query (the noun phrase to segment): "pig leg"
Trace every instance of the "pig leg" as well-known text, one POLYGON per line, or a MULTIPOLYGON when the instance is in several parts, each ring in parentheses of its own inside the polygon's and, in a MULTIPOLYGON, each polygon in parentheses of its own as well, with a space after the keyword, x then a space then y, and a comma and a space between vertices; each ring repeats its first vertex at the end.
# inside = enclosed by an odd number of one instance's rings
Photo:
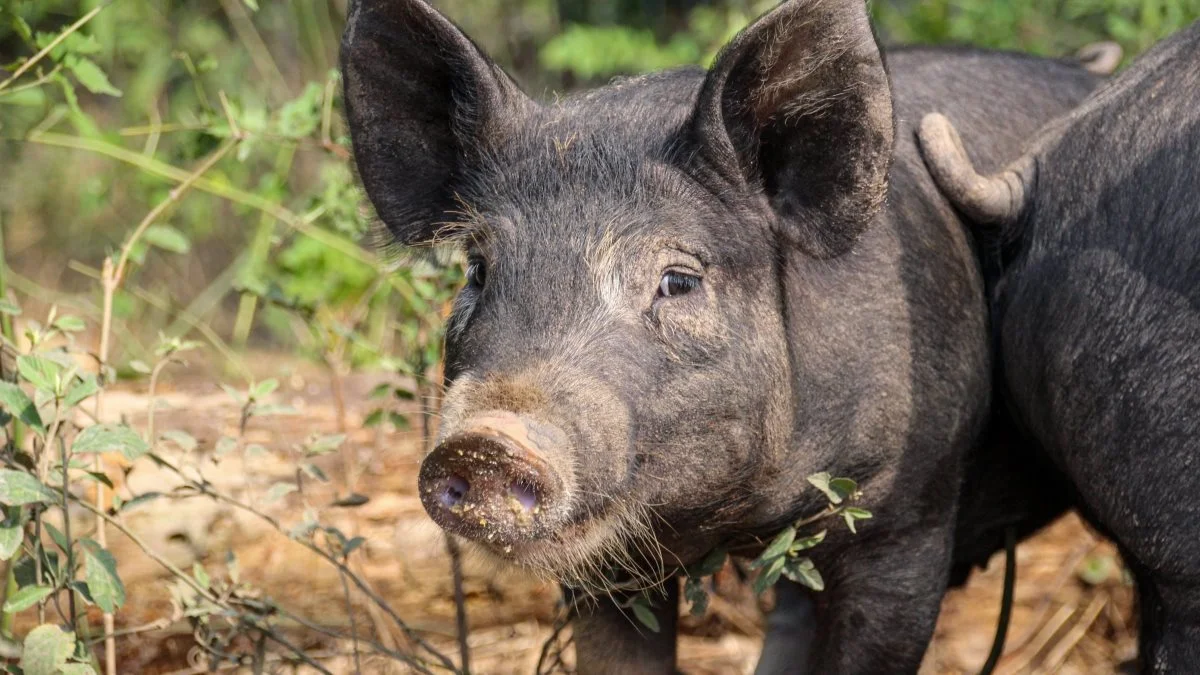
POLYGON ((565 595, 576 607, 572 628, 576 652, 576 672, 580 675, 604 674, 669 675, 675 672, 677 618, 678 620, 679 584, 673 579, 665 584, 665 594, 652 593, 654 614, 659 624, 659 632, 653 632, 637 619, 629 609, 622 607, 629 598, 626 594, 614 593, 612 597, 582 598, 577 591, 564 590, 565 595))
POLYGON ((1130 565, 1137 582, 1140 625, 1139 653, 1140 671, 1144 673, 1171 673, 1194 672, 1200 662, 1200 586, 1194 585, 1180 587, 1156 581, 1151 573, 1140 569, 1135 563, 1130 565))
POLYGON ((766 634, 762 652, 754 675, 800 675, 805 672, 813 649, 813 640, 816 630, 814 603, 808 591, 800 585, 782 578, 775 586, 776 603, 767 620, 766 634))
POLYGON ((888 532, 848 547, 838 558, 838 565, 828 564, 820 570, 826 575, 826 590, 815 595, 817 632, 809 671, 826 675, 860 674, 864 675, 916 673, 931 638, 948 580, 952 541, 952 525, 935 528, 907 528, 888 532))

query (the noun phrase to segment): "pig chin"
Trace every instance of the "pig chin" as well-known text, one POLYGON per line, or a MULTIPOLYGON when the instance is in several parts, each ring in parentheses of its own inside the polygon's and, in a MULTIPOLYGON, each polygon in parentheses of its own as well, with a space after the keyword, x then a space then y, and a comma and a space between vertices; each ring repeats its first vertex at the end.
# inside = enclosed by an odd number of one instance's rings
POLYGON ((662 551, 649 524, 649 515, 644 509, 614 505, 603 515, 564 525, 548 537, 502 544, 477 540, 466 540, 467 547, 477 558, 501 568, 517 569, 546 580, 593 592, 601 592, 634 586, 640 588, 653 586, 662 582, 666 575, 662 551))

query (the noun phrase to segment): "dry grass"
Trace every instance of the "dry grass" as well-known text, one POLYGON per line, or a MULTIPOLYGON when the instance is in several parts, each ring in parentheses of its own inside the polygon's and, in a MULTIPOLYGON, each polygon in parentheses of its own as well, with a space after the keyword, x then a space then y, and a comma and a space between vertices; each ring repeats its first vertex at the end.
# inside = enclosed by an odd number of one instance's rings
MULTIPOLYGON (((349 534, 368 538, 354 568, 402 616, 448 654, 455 654, 453 597, 448 558, 440 532, 424 514, 414 487, 421 444, 417 431, 382 434, 360 427, 370 407, 366 394, 379 376, 353 376, 346 381, 348 443, 360 474, 355 485, 344 485, 341 457, 329 456, 322 465, 333 481, 268 505, 258 499, 273 482, 294 476, 288 450, 313 433, 334 433, 339 425, 328 379, 320 369, 264 358, 254 360, 263 375, 277 376, 283 384, 274 396, 299 408, 300 415, 252 421, 249 441, 266 446, 268 453, 248 458, 230 456, 215 465, 208 456, 220 435, 235 430, 237 406, 214 385, 186 379, 162 389, 156 427, 187 430, 201 442, 193 455, 211 482, 281 518, 285 527, 298 523, 306 507, 349 534), (368 503, 353 510, 328 505, 350 490, 371 496, 368 503)), ((1110 673, 1133 655, 1132 590, 1124 581, 1112 546, 1091 534, 1075 516, 1068 516, 1019 547, 1016 604, 1001 673, 1110 673)), ((255 518, 203 499, 152 502, 127 515, 128 525, 185 569, 198 560, 218 573, 229 549, 236 552, 243 576, 293 611, 329 626, 348 627, 340 581, 333 569, 255 518)), ((511 575, 499 574, 467 558, 465 576, 473 670, 479 673, 531 673, 556 617, 556 589, 511 575)), ((680 651, 682 671, 689 673, 752 673, 761 635, 761 607, 748 590, 731 577, 721 579, 708 616, 685 619, 680 651)), ((977 672, 989 651, 999 605, 1004 560, 998 554, 987 570, 976 573, 966 587, 946 596, 933 644, 921 672, 930 675, 977 672)), ((118 616, 118 628, 137 626, 171 614, 165 588, 167 576, 119 534, 111 541, 130 595, 128 605, 118 616)), ((120 639, 121 673, 204 672, 189 667, 190 635, 185 623, 120 639)), ((361 598, 354 599, 358 629, 386 646, 403 644, 403 637, 361 598)), ((109 395, 109 414, 143 424, 147 400, 143 393, 126 390, 109 395)), ((134 491, 169 488, 171 476, 148 462, 138 462, 122 480, 134 491)), ((327 666, 336 673, 352 671, 348 645, 316 640, 304 643, 315 654, 330 654, 327 666)), ((366 659, 362 668, 369 672, 404 672, 380 661, 366 659)))

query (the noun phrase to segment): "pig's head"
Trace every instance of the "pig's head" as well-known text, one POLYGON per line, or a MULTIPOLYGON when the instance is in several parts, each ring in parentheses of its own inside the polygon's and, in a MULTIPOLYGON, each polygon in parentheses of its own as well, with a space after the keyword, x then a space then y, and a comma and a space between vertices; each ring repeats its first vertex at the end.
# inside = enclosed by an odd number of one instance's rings
POLYGON ((598 582, 614 564, 644 578, 665 563, 687 563, 745 523, 776 474, 807 469, 786 453, 795 419, 807 413, 794 407, 791 360, 788 340, 784 264, 793 255, 830 258, 848 250, 883 202, 894 127, 885 71, 861 0, 793 0, 767 14, 726 47, 709 73, 687 70, 622 81, 578 97, 540 104, 529 97, 461 31, 421 0, 360 0, 351 9, 342 49, 347 109, 360 175, 379 216, 399 244, 457 243, 467 250, 467 282, 457 299, 445 339, 447 391, 437 446, 421 464, 419 491, 433 520, 502 559, 574 583, 598 582))

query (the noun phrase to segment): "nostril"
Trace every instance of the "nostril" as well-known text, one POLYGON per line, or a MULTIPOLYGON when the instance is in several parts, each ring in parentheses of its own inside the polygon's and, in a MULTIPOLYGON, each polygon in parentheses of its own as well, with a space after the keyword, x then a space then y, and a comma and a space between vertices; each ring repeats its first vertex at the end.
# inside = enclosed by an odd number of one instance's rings
POLYGON ((457 475, 452 475, 446 481, 441 494, 440 500, 443 506, 450 508, 457 506, 463 501, 470 487, 469 481, 457 475))
POLYGON ((531 510, 537 505, 538 499, 537 494, 533 486, 523 481, 515 481, 509 487, 509 493, 515 499, 527 510, 531 510))

